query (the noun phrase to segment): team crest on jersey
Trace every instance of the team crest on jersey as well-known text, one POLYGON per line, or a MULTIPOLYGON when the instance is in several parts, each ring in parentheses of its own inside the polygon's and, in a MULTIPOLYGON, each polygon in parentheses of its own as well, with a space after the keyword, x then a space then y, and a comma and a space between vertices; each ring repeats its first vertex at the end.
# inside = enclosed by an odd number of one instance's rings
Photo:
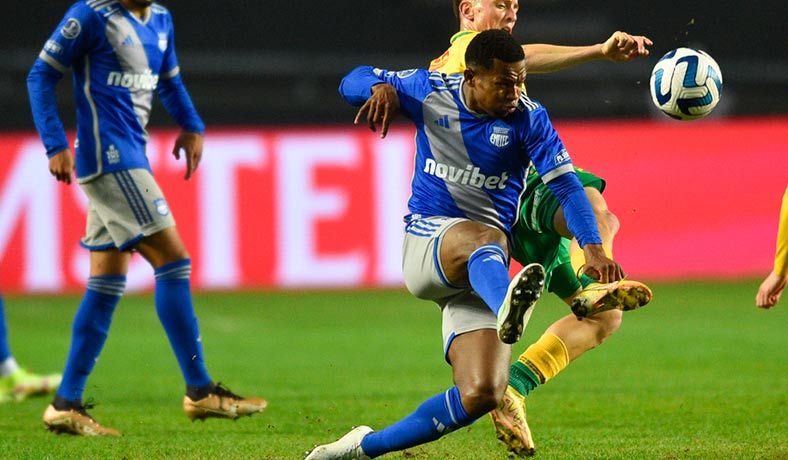
POLYGON ((81 32, 81 24, 77 19, 73 18, 69 18, 66 23, 61 29, 60 32, 63 37, 70 40, 76 38, 81 32))
POLYGON ((159 49, 163 52, 167 49, 168 42, 167 35, 166 33, 159 33, 158 36, 159 37, 158 41, 158 45, 159 49))
POLYGON ((489 139, 491 144, 499 148, 503 148, 509 145, 511 141, 510 136, 511 129, 507 127, 503 126, 493 126, 493 129, 489 139))
POLYGON ((164 216, 168 215, 170 211, 167 203, 164 198, 158 198, 154 200, 154 204, 156 211, 159 215, 164 216))

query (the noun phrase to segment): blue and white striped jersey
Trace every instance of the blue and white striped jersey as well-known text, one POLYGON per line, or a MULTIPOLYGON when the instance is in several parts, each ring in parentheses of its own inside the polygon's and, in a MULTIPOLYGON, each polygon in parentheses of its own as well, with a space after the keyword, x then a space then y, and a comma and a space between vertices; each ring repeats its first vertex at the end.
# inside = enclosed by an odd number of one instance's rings
POLYGON ((27 79, 34 119, 49 156, 68 147, 64 129, 57 112, 54 90, 56 83, 69 68, 73 66, 73 85, 77 111, 77 143, 75 147, 77 174, 80 181, 86 181, 100 174, 130 168, 150 168, 145 152, 147 137, 146 126, 150 116, 154 91, 158 91, 165 108, 183 129, 203 134, 204 127, 181 80, 175 51, 172 19, 168 10, 157 4, 151 5, 149 17, 141 19, 131 13, 117 0, 88 0, 73 4, 43 48, 27 79))
POLYGON ((466 105, 462 93, 463 76, 416 70, 394 72, 366 67, 359 67, 347 75, 340 86, 340 93, 350 104, 359 105, 370 97, 372 84, 385 82, 394 86, 399 96, 402 113, 413 121, 417 127, 415 167, 408 207, 411 214, 405 218, 436 216, 461 217, 488 224, 509 233, 517 216, 519 198, 524 190, 526 172, 531 160, 546 183, 573 170, 571 159, 541 105, 525 96, 521 97, 518 110, 503 120, 473 112, 466 105))

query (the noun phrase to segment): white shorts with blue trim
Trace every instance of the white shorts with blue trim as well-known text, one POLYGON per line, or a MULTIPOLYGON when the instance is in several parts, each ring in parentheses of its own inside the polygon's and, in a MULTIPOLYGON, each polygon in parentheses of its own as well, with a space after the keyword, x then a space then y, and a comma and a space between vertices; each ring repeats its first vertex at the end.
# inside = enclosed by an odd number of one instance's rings
POLYGON ((81 242, 82 247, 92 250, 116 248, 123 250, 131 249, 140 239, 176 225, 163 194, 151 173, 147 170, 140 168, 107 173, 80 185, 89 200, 87 215, 86 233, 81 242))
POLYGON ((483 300, 468 286, 452 286, 445 277, 439 255, 443 235, 454 225, 469 219, 441 217, 430 217, 410 220, 407 224, 403 245, 403 272, 406 286, 413 295, 422 299, 434 301, 442 311, 442 326, 444 353, 445 358, 452 341, 457 335, 478 330, 497 328, 497 318, 483 300))

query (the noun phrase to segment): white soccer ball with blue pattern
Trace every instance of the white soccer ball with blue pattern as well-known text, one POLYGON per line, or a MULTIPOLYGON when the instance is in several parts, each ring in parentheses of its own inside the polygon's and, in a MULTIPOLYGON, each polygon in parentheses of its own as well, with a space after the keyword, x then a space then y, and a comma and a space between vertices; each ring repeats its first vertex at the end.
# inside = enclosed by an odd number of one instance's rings
POLYGON ((682 47, 671 51, 664 55, 657 63, 653 69, 650 80, 650 89, 653 102, 657 108, 671 117, 680 120, 694 120, 708 115, 717 105, 720 99, 723 81, 719 66, 711 56, 700 50, 682 47))

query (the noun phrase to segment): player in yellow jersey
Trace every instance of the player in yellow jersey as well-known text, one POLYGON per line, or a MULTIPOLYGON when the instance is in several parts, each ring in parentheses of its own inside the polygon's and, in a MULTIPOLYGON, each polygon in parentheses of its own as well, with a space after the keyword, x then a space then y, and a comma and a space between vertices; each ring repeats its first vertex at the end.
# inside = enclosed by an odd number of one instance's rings
POLYGON ((775 258, 773 271, 766 277, 760 286, 756 296, 756 304, 759 308, 763 308, 767 309, 773 307, 779 301, 783 291, 788 283, 788 186, 783 197, 778 228, 775 258))
MULTIPOLYGON (((603 285, 584 275, 579 280, 575 274, 582 264, 582 254, 571 259, 569 249, 572 236, 556 198, 534 171, 528 178, 527 190, 520 211, 520 218, 513 230, 514 243, 512 253, 516 260, 524 265, 535 262, 543 265, 547 272, 546 286, 571 306, 575 315, 570 314, 553 323, 536 342, 529 347, 511 367, 509 385, 500 406, 491 413, 498 438, 506 444, 509 450, 519 455, 534 455, 535 447, 525 416, 524 397, 539 385, 545 383, 583 353, 599 345, 618 329, 622 320, 622 311, 641 307, 651 300, 651 291, 641 283, 629 280, 603 285)), ((546 73, 596 60, 623 62, 650 54, 646 47, 653 43, 647 38, 616 31, 603 43, 587 46, 564 46, 541 44, 524 44, 527 73, 546 73)), ((464 57, 467 45, 479 32, 489 29, 503 29, 511 33, 516 23, 519 4, 517 0, 453 0, 455 13, 461 29, 451 39, 451 48, 430 63, 430 69, 450 73, 460 73, 466 69, 464 57)), ((605 185, 605 180, 583 170, 575 170, 592 204, 606 251, 611 258, 614 237, 619 228, 619 221, 609 209, 602 195, 605 185)))

